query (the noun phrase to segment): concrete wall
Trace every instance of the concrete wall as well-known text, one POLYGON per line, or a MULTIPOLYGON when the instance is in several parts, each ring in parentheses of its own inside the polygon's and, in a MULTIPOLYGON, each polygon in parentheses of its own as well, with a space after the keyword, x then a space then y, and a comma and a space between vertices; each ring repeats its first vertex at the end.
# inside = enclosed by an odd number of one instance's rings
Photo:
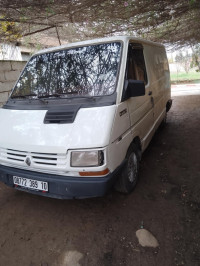
POLYGON ((16 81, 19 77, 20 73, 23 69, 26 63, 25 61, 0 61, 0 106, 1 106, 5 103, 8 98, 8 96, 16 81))

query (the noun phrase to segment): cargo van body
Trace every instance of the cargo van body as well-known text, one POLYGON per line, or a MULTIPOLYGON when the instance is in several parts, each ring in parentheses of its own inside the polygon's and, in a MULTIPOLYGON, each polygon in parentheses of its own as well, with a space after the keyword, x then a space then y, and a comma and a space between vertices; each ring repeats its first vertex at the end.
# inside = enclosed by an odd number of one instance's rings
POLYGON ((81 198, 102 196, 114 185, 121 192, 128 193, 132 191, 136 184, 138 177, 139 160, 159 125, 164 121, 171 106, 171 97, 169 71, 168 63, 164 46, 151 42, 125 36, 120 36, 70 44, 41 51, 35 54, 26 65, 7 102, 0 110, 0 180, 9 186, 35 194, 58 198, 81 198))

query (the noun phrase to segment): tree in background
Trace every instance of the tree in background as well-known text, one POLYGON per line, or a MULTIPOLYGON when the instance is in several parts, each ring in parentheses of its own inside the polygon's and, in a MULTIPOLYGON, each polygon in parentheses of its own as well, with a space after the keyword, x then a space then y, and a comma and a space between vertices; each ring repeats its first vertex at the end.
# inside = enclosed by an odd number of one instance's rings
POLYGON ((184 54, 183 66, 186 73, 188 74, 189 71, 191 67, 191 56, 188 52, 187 50, 185 56, 184 54))
POLYGON ((192 46, 192 58, 191 67, 195 67, 197 68, 196 71, 199 72, 200 72, 200 44, 196 44, 198 45, 192 46))
POLYGON ((177 72, 177 76, 178 74, 181 70, 183 59, 183 55, 181 51, 175 56, 176 68, 177 72))
POLYGON ((175 60, 178 65, 177 70, 178 73, 181 69, 181 67, 184 69, 187 74, 188 74, 189 71, 191 67, 191 56, 188 52, 187 50, 185 54, 181 51, 176 55, 175 60))

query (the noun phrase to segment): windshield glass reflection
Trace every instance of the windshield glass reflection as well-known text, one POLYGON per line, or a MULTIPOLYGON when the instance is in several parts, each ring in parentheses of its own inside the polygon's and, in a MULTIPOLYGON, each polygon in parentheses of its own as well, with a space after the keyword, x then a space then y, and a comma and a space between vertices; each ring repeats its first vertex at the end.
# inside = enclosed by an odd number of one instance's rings
POLYGON ((29 97, 33 98, 52 97, 80 97, 110 95, 115 91, 117 75, 120 59, 121 44, 117 41, 112 43, 108 43, 96 45, 81 47, 38 55, 31 58, 14 89, 11 98, 24 98, 29 97))

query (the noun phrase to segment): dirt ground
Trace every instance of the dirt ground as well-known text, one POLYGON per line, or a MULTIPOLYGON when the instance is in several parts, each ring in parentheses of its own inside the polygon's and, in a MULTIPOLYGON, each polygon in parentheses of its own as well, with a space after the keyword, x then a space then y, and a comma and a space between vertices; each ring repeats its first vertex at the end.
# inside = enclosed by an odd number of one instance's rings
POLYGON ((128 196, 122 195, 112 191, 103 198, 80 200, 58 200, 41 197, 17 191, 0 184, 0 266, 117 266, 121 265, 134 266, 171 266, 176 265, 199 266, 200 262, 200 122, 200 95, 174 97, 173 106, 169 113, 167 125, 156 133, 150 145, 143 155, 140 170, 140 180, 134 192, 128 196), (141 226, 153 233, 159 242, 159 248, 144 248, 139 245, 135 233, 141 226))

